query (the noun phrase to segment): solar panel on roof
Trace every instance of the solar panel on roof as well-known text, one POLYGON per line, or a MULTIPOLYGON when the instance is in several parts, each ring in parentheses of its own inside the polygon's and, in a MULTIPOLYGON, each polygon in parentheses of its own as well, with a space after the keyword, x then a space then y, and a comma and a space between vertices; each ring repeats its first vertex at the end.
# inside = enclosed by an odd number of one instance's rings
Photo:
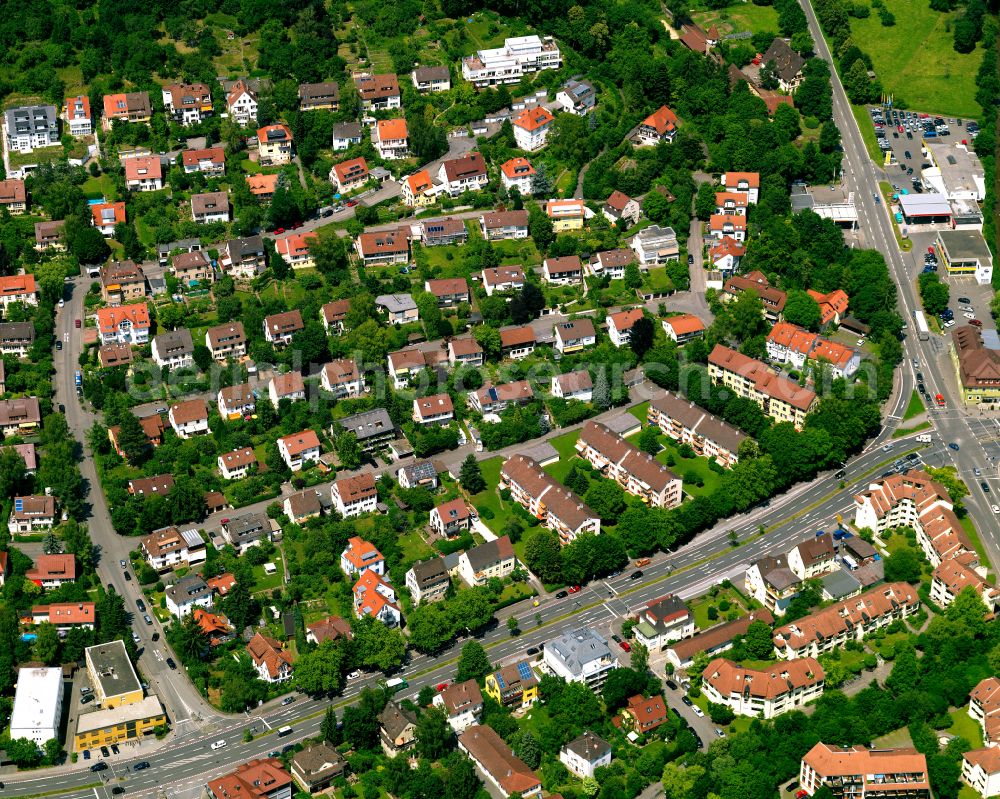
POLYGON ((15 499, 14 507, 16 512, 20 512, 23 511, 23 499, 15 499))
POLYGON ((501 690, 505 690, 508 687, 500 672, 497 672, 496 679, 501 690))
POLYGON ((488 395, 491 401, 498 401, 498 394, 495 387, 491 386, 488 390, 488 395))
POLYGON ((522 680, 526 680, 530 679, 533 675, 530 667, 528 663, 522 661, 517 664, 517 667, 519 675, 522 680))

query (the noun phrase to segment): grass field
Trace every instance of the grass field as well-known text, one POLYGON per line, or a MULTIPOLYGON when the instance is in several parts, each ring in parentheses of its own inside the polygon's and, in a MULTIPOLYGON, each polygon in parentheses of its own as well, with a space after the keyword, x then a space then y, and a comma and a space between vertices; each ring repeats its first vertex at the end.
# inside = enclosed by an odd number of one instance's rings
POLYGON ((900 428, 893 432, 892 438, 899 438, 907 436, 913 433, 928 429, 932 427, 931 422, 925 421, 913 427, 905 428, 900 428))
POLYGON ((904 100, 909 108, 951 116, 966 117, 978 116, 981 111, 974 98, 976 92, 975 79, 983 54, 981 45, 973 53, 962 55, 953 50, 953 36, 949 29, 949 15, 932 11, 924 0, 885 0, 885 5, 896 17, 896 25, 883 28, 878 14, 873 12, 868 19, 850 19, 854 43, 871 56, 875 70, 885 90, 895 95, 896 101, 904 100))
POLYGON ((916 390, 913 390, 909 401, 905 410, 903 420, 906 421, 924 412, 925 408, 924 404, 919 394, 916 390))
POLYGON ((571 467, 576 456, 575 445, 579 435, 579 430, 551 439, 549 443, 559 452, 560 457, 559 461, 544 467, 547 472, 559 482, 563 482, 571 467))
POLYGON ((721 10, 699 11, 693 13, 691 18, 706 31, 714 24, 718 27, 719 33, 723 36, 733 33, 748 31, 755 33, 765 31, 778 32, 777 13, 773 6, 759 6, 749 3, 743 3, 736 6, 721 10))
POLYGON ((727 615, 735 609, 742 613, 744 609, 740 598, 735 591, 723 590, 716 597, 706 596, 693 603, 689 603, 696 625, 701 631, 726 621, 727 615), (713 620, 708 617, 708 609, 714 606, 719 613, 717 618, 713 620), (719 604, 723 600, 727 600, 731 606, 725 611, 719 610, 719 604))
MULTIPOLYGON (((980 557, 983 563, 989 564, 990 560, 980 539, 979 535, 971 518, 967 515, 960 517, 960 521, 974 548, 980 557)), ((992 564, 995 568, 997 564, 992 564)))
POLYGON ((499 534, 509 521, 513 518, 513 514, 502 501, 496 489, 502 464, 502 458, 494 457, 480 462, 481 471, 487 485, 486 490, 471 497, 473 506, 480 512, 480 518, 493 532, 499 534), (494 518, 488 519, 482 516, 482 508, 488 508, 492 511, 494 518))
POLYGON ((968 714, 963 707, 951 712, 952 724, 946 731, 952 734, 964 738, 975 748, 981 747, 983 743, 982 738, 982 731, 980 725, 973 719, 968 714))
POLYGON ((98 199, 103 197, 110 201, 116 200, 116 196, 113 178, 103 173, 100 177, 89 177, 83 184, 82 189, 87 199, 98 199))

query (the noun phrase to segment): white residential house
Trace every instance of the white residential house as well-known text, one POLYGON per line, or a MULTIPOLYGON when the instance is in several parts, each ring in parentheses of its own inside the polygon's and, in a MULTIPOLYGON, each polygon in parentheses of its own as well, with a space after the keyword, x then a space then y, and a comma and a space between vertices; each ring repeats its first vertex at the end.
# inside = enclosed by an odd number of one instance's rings
POLYGON ((613 654, 607 641, 593 629, 581 628, 566 632, 547 643, 543 652, 544 664, 551 673, 564 679, 569 682, 582 682, 592 689, 597 690, 605 681, 609 672, 620 665, 617 657, 613 654))
POLYGON ((293 402, 306 399, 305 384, 301 372, 292 371, 287 373, 274 375, 268 384, 268 394, 271 404, 277 409, 281 400, 287 400, 293 402))
POLYGON ((194 365, 193 353, 194 347, 190 330, 186 328, 162 333, 153 338, 151 348, 152 358, 158 366, 173 369, 189 368, 194 365))
POLYGON ((443 393, 426 397, 418 398, 413 401, 413 420, 419 424, 425 425, 434 424, 448 424, 454 417, 454 407, 450 395, 443 393))
POLYGON ((577 79, 569 79, 556 95, 556 101, 561 106, 563 111, 580 116, 584 116, 595 108, 596 100, 596 92, 594 86, 589 81, 577 79))
POLYGON ((638 232, 632 239, 631 246, 635 252, 641 267, 647 268, 662 265, 671 260, 679 260, 679 247, 676 234, 672 228, 652 225, 638 232))
POLYGON ((615 347, 620 347, 629 345, 631 338, 631 330, 635 323, 644 317, 643 308, 635 308, 611 314, 607 317, 608 332, 611 340, 615 347))
POLYGON ((410 75, 414 86, 419 92, 435 92, 448 91, 451 87, 451 77, 449 68, 445 66, 417 66, 410 75))
POLYGON ((181 401, 171 406, 168 412, 168 419, 177 436, 184 439, 209 432, 208 411, 206 403, 200 399, 181 401))
POLYGON ((343 517, 347 518, 370 512, 374 512, 377 508, 378 499, 377 486, 371 472, 338 480, 331 486, 331 497, 334 509, 343 517))
POLYGON ((593 382, 588 370, 583 369, 576 371, 554 376, 551 382, 551 392, 554 397, 570 400, 571 399, 586 402, 592 401, 593 382))
POLYGON ((230 118, 237 124, 244 128, 256 123, 259 104, 256 93, 251 90, 246 81, 241 79, 236 81, 226 97, 227 110, 230 118))
MULTIPOLYGON (((368 570, 372 570, 379 575, 384 575, 386 570, 384 557, 375 546, 358 536, 349 538, 347 547, 341 554, 341 570, 349 577, 362 574, 368 570)), ((344 486, 349 495, 354 493, 355 486, 344 486)), ((371 479, 372 487, 375 479, 371 479)))
POLYGON ((361 395, 364 389, 364 380, 358 369, 357 363, 350 359, 338 359, 326 364, 321 372, 321 385, 323 389, 332 393, 338 398, 349 397, 357 397, 361 395))
POLYGON ((217 456, 217 461, 221 476, 227 480, 240 479, 247 476, 259 464, 252 447, 243 447, 217 456))
POLYGON ((212 591, 202 578, 196 574, 190 574, 183 577, 165 590, 166 608, 173 617, 182 619, 194 611, 198 607, 207 609, 212 607, 213 601, 212 591))
POLYGON ((470 586, 483 586, 490 578, 504 579, 510 575, 518 563, 509 537, 505 535, 472 548, 459 556, 458 571, 463 580, 470 586))
POLYGON ((546 69, 557 69, 561 64, 561 55, 556 41, 551 37, 540 37, 535 35, 506 38, 502 47, 480 50, 475 55, 464 58, 462 62, 463 79, 472 82, 478 89, 501 84, 517 83, 527 74, 546 69))
POLYGON ((442 709, 445 714, 449 724, 458 735, 472 725, 479 723, 484 706, 483 696, 476 680, 471 679, 462 682, 449 685, 434 696, 433 705, 442 709))
POLYGON ((405 119, 390 119, 386 120, 379 120, 376 124, 376 132, 375 147, 381 157, 386 160, 394 160, 407 157, 409 153, 408 127, 405 119))
POLYGON ((606 767, 610 765, 612 758, 612 749, 610 744, 592 732, 588 730, 562 747, 559 753, 559 760, 565 765, 567 769, 581 779, 593 778, 597 768, 606 767))
POLYGON ((674 595, 667 595, 651 602, 644 608, 638 618, 638 624, 632 629, 635 640, 645 646, 650 653, 660 652, 670 643, 694 636, 697 631, 693 615, 682 600, 674 595))
POLYGON ((509 191, 516 188, 522 196, 528 196, 532 194, 532 185, 536 171, 528 159, 518 156, 503 163, 500 167, 502 184, 509 191))
POLYGON ((571 354, 582 350, 587 347, 592 346, 596 343, 596 332, 592 321, 588 318, 582 318, 554 325, 555 339, 555 349, 562 354, 571 354))
POLYGON ((317 434, 311 430, 305 430, 299 433, 279 438, 277 442, 277 448, 283 459, 290 469, 294 472, 308 467, 309 463, 318 463, 320 455, 320 444, 317 434))
POLYGON ((479 152, 471 152, 461 157, 443 161, 438 169, 437 176, 441 190, 452 197, 456 197, 465 191, 471 191, 483 189, 488 185, 488 176, 485 160, 479 152))
POLYGON ((543 148, 554 122, 554 116, 545 107, 539 106, 532 108, 526 108, 512 120, 513 131, 517 148, 527 152, 534 152, 543 148))

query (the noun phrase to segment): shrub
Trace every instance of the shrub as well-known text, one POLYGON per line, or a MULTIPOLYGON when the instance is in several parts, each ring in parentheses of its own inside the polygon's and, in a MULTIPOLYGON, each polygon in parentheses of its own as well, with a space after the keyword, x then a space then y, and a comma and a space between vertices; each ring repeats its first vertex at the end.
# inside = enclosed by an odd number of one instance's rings
POLYGON ((718 619, 719 614, 718 609, 714 606, 710 606, 707 611, 707 616, 709 620, 714 621, 718 619))
POLYGON ((479 516, 483 519, 487 520, 491 520, 495 518, 495 513, 491 508, 487 506, 479 510, 479 516))

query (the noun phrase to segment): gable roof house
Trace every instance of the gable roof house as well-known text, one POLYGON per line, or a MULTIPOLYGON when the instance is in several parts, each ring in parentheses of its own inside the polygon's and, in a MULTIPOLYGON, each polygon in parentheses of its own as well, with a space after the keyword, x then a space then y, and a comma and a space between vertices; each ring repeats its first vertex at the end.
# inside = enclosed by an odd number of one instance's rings
POLYGON ((340 193, 345 193, 352 191, 365 185, 370 178, 370 172, 365 158, 359 157, 344 161, 333 166, 330 174, 331 180, 340 193))
POLYGON ((760 177, 759 173, 753 172, 729 172, 721 174, 720 181, 726 192, 736 192, 746 194, 749 204, 757 204, 759 193, 760 177))
POLYGON ((567 768, 571 772, 582 779, 594 776, 596 769, 609 766, 612 759, 612 749, 610 744, 592 732, 588 730, 573 740, 563 745, 559 753, 559 759, 567 768))
POLYGON ((171 257, 171 269, 177 279, 185 286, 195 287, 213 283, 215 278, 213 266, 207 251, 203 250, 181 253, 171 257))
POLYGON ((825 294, 807 288, 807 293, 815 300, 820 307, 821 317, 821 326, 825 327, 832 324, 839 325, 842 318, 847 316, 849 301, 847 293, 840 289, 825 294))
POLYGON ((228 359, 238 359, 246 354, 246 336, 242 321, 233 321, 210 328, 206 331, 205 343, 214 360, 223 362, 228 359))
POLYGON ((220 415, 223 419, 230 420, 255 413, 256 407, 256 395, 248 383, 221 388, 217 396, 217 403, 220 415))
POLYGON ((398 626, 401 622, 402 615, 396 599, 395 591, 388 580, 370 570, 360 576, 353 588, 354 602, 354 613, 359 619, 368 616, 378 620, 390 627, 398 626))
POLYGON ((191 126, 202 121, 213 113, 212 97, 209 87, 204 84, 175 84, 162 87, 162 99, 165 112, 177 122, 184 126, 191 126))
POLYGON ((123 159, 126 183, 126 189, 143 192, 159 190, 163 188, 163 180, 162 165, 159 156, 136 156, 123 159))
POLYGON ((725 282, 721 298, 724 302, 736 299, 743 291, 752 291, 762 300, 764 317, 773 324, 780 320, 787 298, 786 292, 771 287, 767 277, 758 271, 753 271, 744 276, 732 276, 725 282))
POLYGON ((134 300, 140 300, 146 296, 146 281, 145 276, 140 267, 131 260, 126 260, 108 263, 100 269, 100 278, 102 299, 110 305, 115 306, 134 300))
POLYGON ((243 478, 259 465, 253 447, 242 447, 219 455, 217 459, 218 466, 222 479, 231 480, 243 478))
POLYGON ((152 341, 151 353, 154 363, 161 367, 167 367, 171 369, 178 369, 190 367, 194 365, 193 355, 194 347, 190 330, 182 328, 177 330, 169 331, 155 336, 152 341))
POLYGON ((478 684, 474 679, 452 684, 436 694, 433 700, 433 704, 443 709, 449 724, 456 733, 461 733, 470 726, 478 723, 481 717, 484 705, 483 697, 478 684))
POLYGON ((616 189, 608 198, 602 207, 602 213, 612 225, 622 221, 629 225, 637 224, 641 215, 641 208, 638 202, 616 189))
POLYGON ((194 221, 201 224, 208 224, 216 222, 230 222, 230 207, 227 193, 222 191, 193 194, 190 199, 192 215, 194 221))
POLYGON ((651 652, 661 651, 671 642, 695 635, 696 629, 693 615, 683 601, 675 595, 668 595, 649 602, 638 616, 638 622, 633 629, 634 638, 651 652))
POLYGON ((6 180, 0 180, 0 207, 6 209, 9 214, 13 216, 18 216, 26 212, 28 206, 27 199, 27 194, 24 181, 17 179, 8 179, 6 180))
POLYGON ((169 407, 168 416, 171 425, 178 437, 185 439, 208 432, 208 407, 203 399, 193 399, 180 402, 169 407))
POLYGON ((645 315, 642 307, 619 311, 608 315, 607 322, 609 336, 615 347, 621 347, 629 344, 633 325, 645 315))
POLYGON ((556 532, 564 545, 585 532, 600 534, 600 518, 573 493, 549 476, 534 459, 523 455, 514 455, 502 465, 500 476, 500 488, 510 488, 512 498, 542 522, 544 526, 556 532))
POLYGON ((294 472, 308 467, 309 463, 318 463, 320 454, 320 444, 317 434, 312 430, 305 430, 298 433, 282 437, 277 440, 277 448, 283 459, 290 469, 294 472))
POLYGON ((282 504, 285 515, 295 523, 300 524, 309 519, 320 516, 322 512, 322 505, 317 489, 306 489, 287 496, 282 504))
POLYGON ((43 251, 50 248, 57 251, 65 250, 65 220, 57 220, 55 221, 48 221, 36 222, 34 226, 35 236, 35 243, 34 248, 38 251, 43 251))
POLYGON ((634 141, 639 146, 654 146, 662 142, 672 142, 676 136, 679 125, 679 121, 675 114, 665 104, 651 114, 642 121, 635 132, 634 141))
POLYGON ((728 706, 737 715, 768 719, 802 707, 820 697, 823 693, 825 676, 822 666, 812 657, 790 660, 761 669, 745 668, 728 659, 716 658, 709 663, 702 675, 702 689, 709 701, 728 706))
POLYGON ((542 275, 546 282, 555 285, 582 284, 584 274, 582 264, 579 256, 571 255, 569 256, 559 256, 547 258, 543 261, 542 275))
POLYGON ((803 69, 806 62, 804 58, 792 49, 786 40, 776 37, 761 59, 761 64, 765 67, 772 65, 777 77, 779 87, 786 93, 794 92, 801 84, 803 79, 803 69))
POLYGON ((285 649, 282 643, 258 632, 251 638, 246 647, 259 678, 269 683, 276 683, 290 680, 293 675, 293 662, 291 654, 285 649))
POLYGON ((363 128, 358 122, 345 122, 343 123, 335 123, 333 127, 332 142, 332 149, 336 152, 346 150, 361 143, 363 135, 363 128))
POLYGON ((102 125, 105 130, 111 130, 114 121, 149 124, 152 114, 152 108, 148 91, 103 95, 103 116, 102 125))
POLYGON ((331 81, 315 83, 303 83, 298 85, 298 94, 301 111, 322 110, 336 111, 339 107, 340 96, 338 83, 331 81))
POLYGON ((291 343, 294 334, 304 329, 304 325, 300 311, 296 310, 266 316, 263 322, 265 340, 277 346, 285 346, 291 343))
POLYGON ((471 152, 461 157, 442 161, 437 173, 437 177, 440 182, 442 190, 452 197, 456 197, 464 191, 477 190, 487 187, 488 177, 485 160, 480 152, 471 152))
POLYGON ((57 520, 55 498, 49 495, 34 495, 30 496, 17 496, 13 498, 12 508, 8 523, 8 530, 12 535, 23 534, 31 534, 50 529, 54 526, 57 520))
POLYGON ((275 241, 275 252, 293 269, 300 269, 311 268, 315 262, 310 250, 310 244, 319 237, 315 232, 307 232, 301 233, 293 232, 275 241))
POLYGON ((500 793, 506 799, 514 792, 528 799, 541 796, 543 785, 523 761, 516 757, 507 745, 490 726, 474 725, 468 728, 459 736, 458 743, 459 749, 467 754, 486 778, 500 793))
POLYGON ((323 305, 320 310, 320 319, 327 333, 332 334, 339 335, 344 332, 344 323, 351 308, 351 304, 349 299, 343 299, 330 302, 323 305))
POLYGON ((209 799, 291 799, 292 791, 292 779, 277 758, 262 758, 243 763, 233 772, 208 781, 207 787, 209 799))
POLYGON ((113 237, 117 223, 126 223, 126 208, 124 202, 115 202, 111 203, 99 203, 90 206, 91 217, 91 224, 100 231, 106 237, 113 237))
POLYGON ((482 284, 488 296, 492 296, 497 292, 508 292, 522 289, 526 280, 523 268, 519 265, 490 267, 481 272, 482 284))
POLYGON ((457 498, 436 506, 431 511, 429 517, 429 525, 432 531, 445 538, 453 538, 470 529, 473 522, 477 517, 475 511, 461 498, 457 498))
POLYGON ((485 542, 459 555, 459 574, 469 586, 482 586, 491 578, 503 579, 510 576, 516 565, 517 561, 510 539, 507 535, 485 542))
POLYGON ((410 247, 409 230, 405 226, 393 230, 361 233, 355 241, 355 249, 364 266, 400 263, 406 263, 410 257, 410 247))
POLYGON ((165 592, 166 609, 176 618, 183 618, 192 613, 196 607, 205 608, 211 608, 213 603, 212 591, 200 576, 196 574, 188 574, 167 588, 165 592))
POLYGON ((503 358, 509 358, 513 360, 518 360, 528 356, 534 351, 536 340, 534 329, 529 325, 505 328, 500 329, 501 345, 501 354, 503 358))
POLYGON ((593 346, 596 342, 596 332, 592 321, 585 317, 567 322, 560 323, 554 326, 555 342, 555 347, 561 354, 570 354, 580 351, 589 346, 593 346))
POLYGON ((261 166, 276 166, 291 163, 293 148, 293 135, 291 129, 286 124, 273 124, 258 129, 257 134, 258 158, 261 166))
POLYGON ((385 110, 401 107, 401 94, 396 74, 369 74, 365 73, 354 76, 354 81, 361 99, 363 110, 385 110))
POLYGON ((787 557, 782 554, 774 556, 765 556, 752 563, 747 569, 745 577, 745 586, 748 593, 758 602, 777 616, 784 615, 789 605, 799 591, 801 580, 789 567, 787 557))
POLYGON ((662 695, 655 695, 647 698, 639 694, 629 698, 618 719, 622 728, 641 735, 651 732, 663 724, 668 720, 668 714, 662 695))
POLYGON ((461 365, 471 367, 477 367, 482 365, 484 360, 484 353, 481 347, 473 337, 451 339, 448 344, 448 361, 450 365, 455 366, 461 365))
POLYGON ((169 526, 154 531, 140 540, 140 549, 151 568, 159 573, 180 564, 191 566, 203 562, 207 555, 206 547, 200 533, 194 528, 181 530, 175 526, 169 526))
POLYGON ((425 207, 431 205, 436 201, 439 188, 439 184, 435 183, 427 170, 423 169, 408 176, 402 181, 401 196, 404 204, 410 207, 425 207))
POLYGON ((242 554, 252 547, 260 544, 261 540, 270 540, 273 532, 271 521, 267 515, 261 512, 249 512, 220 523, 220 531, 224 539, 236 549, 238 553, 242 554))
POLYGON ((414 606, 422 603, 439 601, 444 598, 451 584, 449 572, 443 558, 438 557, 414 563, 406 573, 405 584, 410 593, 414 606))
POLYGON ((75 555, 71 554, 41 554, 36 557, 34 566, 24 573, 24 577, 42 588, 47 589, 57 588, 64 583, 75 582, 77 575, 77 568, 75 555))
POLYGON ((419 424, 425 425, 430 424, 448 424, 454 417, 454 406, 450 395, 445 393, 418 398, 413 400, 413 420, 419 424))
POLYGON ((449 68, 445 66, 417 66, 411 73, 411 79, 415 88, 420 92, 433 92, 448 91, 451 87, 451 78, 449 68))
POLYGON ((703 652, 712 655, 731 649, 735 637, 745 635, 750 624, 754 621, 761 621, 769 625, 775 620, 767 609, 758 609, 731 622, 719 624, 690 638, 673 643, 666 648, 667 658, 675 668, 682 669, 690 668, 695 656, 703 652))
POLYGON ((223 175, 225 171, 225 149, 221 145, 204 149, 186 150, 182 152, 182 166, 185 173, 190 174, 198 172, 208 175, 223 175))
POLYGON ((257 95, 243 79, 238 79, 226 95, 226 104, 229 117, 237 124, 242 127, 246 127, 256 122, 259 103, 257 95))
POLYGON ((338 398, 349 397, 357 397, 361 395, 364 389, 364 380, 355 361, 348 359, 338 359, 325 364, 321 372, 321 385, 323 389, 332 393, 338 398))
POLYGON ((746 253, 745 246, 732 237, 724 234, 721 239, 717 240, 709 246, 709 257, 712 267, 727 276, 732 275, 739 266, 742 258, 746 253))
POLYGON ((266 267, 266 252, 261 235, 230 240, 224 243, 219 252, 219 265, 221 269, 236 279, 251 279, 262 273, 266 267))
MULTIPOLYGON (((331 485, 331 497, 334 509, 343 517, 347 518, 370 512, 374 512, 377 507, 378 497, 377 486, 371 471, 362 474, 337 480, 331 485)), ((376 561, 374 566, 363 559, 358 562, 366 568, 376 568, 378 574, 384 573, 384 560, 380 571, 376 561)), ((381 560, 381 555, 375 549, 374 554, 381 560)), ((342 554, 342 567, 345 562, 342 554)))
POLYGON ((301 373, 296 370, 281 374, 275 374, 268 383, 268 396, 272 405, 277 409, 281 400, 297 401, 306 399, 305 384, 301 373))
POLYGON ((367 453, 382 448, 395 439, 396 435, 396 429, 387 411, 381 408, 377 408, 370 411, 365 411, 337 420, 331 427, 330 436, 335 436, 346 430, 354 433, 362 450, 367 453))
POLYGON ((581 369, 576 371, 554 376, 551 383, 551 392, 553 396, 569 400, 570 399, 586 402, 592 401, 593 382, 588 370, 581 369))
POLYGON ((511 121, 517 148, 526 152, 533 152, 542 149, 545 145, 554 120, 552 113, 542 106, 531 108, 525 108, 515 117, 511 121))
POLYGON ((832 535, 827 532, 799 543, 789 551, 787 560, 789 569, 801 580, 807 580, 838 569, 837 556, 832 535))
POLYGON ((548 217, 552 222, 554 232, 558 233, 573 230, 580 230, 584 228, 586 220, 593 215, 582 199, 552 199, 545 202, 545 210, 548 217))
POLYGON ((420 224, 420 240, 423 246, 427 247, 454 244, 464 244, 468 239, 468 230, 464 222, 460 219, 448 218, 424 219, 420 224))
POLYGON ((519 239, 528 238, 529 213, 525 210, 485 212, 479 218, 480 229, 485 239, 489 241, 508 239, 519 239))
POLYGON ((529 707, 538 700, 538 686, 539 682, 528 660, 520 660, 503 667, 487 675, 484 681, 484 689, 486 693, 503 706, 507 707, 516 705, 522 708, 529 707))
POLYGON ((391 757, 413 748, 416 743, 417 716, 395 701, 390 700, 379 716, 380 741, 384 752, 391 757))
POLYGON ((471 298, 468 282, 463 278, 442 278, 438 279, 429 279, 425 281, 424 290, 434 295, 438 302, 439 307, 447 307, 470 302, 471 298))
POLYGON ((534 400, 534 391, 528 380, 520 380, 495 386, 489 383, 485 384, 482 388, 468 393, 468 402, 471 407, 484 415, 491 414, 499 414, 511 404, 524 404, 534 400))
POLYGON ((311 794, 319 793, 331 787, 334 780, 345 776, 349 767, 347 762, 337 749, 325 741, 310 745, 293 755, 291 762, 291 773, 295 780, 304 791, 311 794))
POLYGON ((563 111, 579 116, 584 116, 595 108, 596 102, 596 93, 594 85, 586 80, 570 78, 562 87, 556 95, 556 101, 561 106, 563 111))
POLYGON ((378 120, 376 124, 375 147, 381 157, 385 160, 395 160, 405 158, 409 155, 409 141, 408 126, 405 119, 390 119, 386 120, 378 120))

